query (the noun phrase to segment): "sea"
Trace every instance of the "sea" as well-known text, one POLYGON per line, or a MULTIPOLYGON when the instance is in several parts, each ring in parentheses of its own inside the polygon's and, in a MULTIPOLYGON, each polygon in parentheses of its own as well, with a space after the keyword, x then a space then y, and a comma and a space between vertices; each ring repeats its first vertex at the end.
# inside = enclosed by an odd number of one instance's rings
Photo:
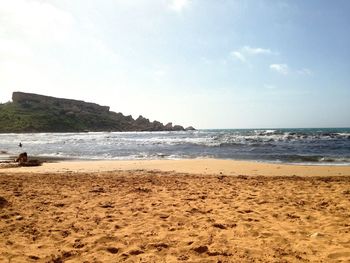
POLYGON ((74 133, 48 133, 0 134, 0 159, 4 160, 17 155, 21 152, 27 152, 29 156, 33 156, 52 159, 79 160, 128 160, 210 158, 257 161, 262 162, 325 165, 350 165, 350 128, 317 128, 315 129, 222 129, 168 132, 96 132, 74 133), (18 147, 20 142, 23 147, 18 147))

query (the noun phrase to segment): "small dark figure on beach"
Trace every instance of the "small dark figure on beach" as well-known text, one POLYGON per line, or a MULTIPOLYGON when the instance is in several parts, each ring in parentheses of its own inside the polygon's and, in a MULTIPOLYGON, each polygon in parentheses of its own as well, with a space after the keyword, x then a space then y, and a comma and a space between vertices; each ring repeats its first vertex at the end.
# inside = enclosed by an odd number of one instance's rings
POLYGON ((17 145, 22 148, 22 144, 21 142, 17 145))
POLYGON ((28 157, 26 152, 22 153, 17 157, 19 158, 16 158, 15 162, 18 162, 20 164, 26 163, 28 161, 28 157))

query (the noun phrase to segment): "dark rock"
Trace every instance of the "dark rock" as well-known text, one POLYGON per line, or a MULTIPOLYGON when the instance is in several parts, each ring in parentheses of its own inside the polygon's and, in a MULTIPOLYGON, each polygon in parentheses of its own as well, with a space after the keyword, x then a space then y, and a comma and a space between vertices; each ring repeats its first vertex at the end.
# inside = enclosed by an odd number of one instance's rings
POLYGON ((179 125, 175 125, 173 128, 174 131, 184 131, 185 130, 183 126, 179 125))
POLYGON ((190 126, 184 129, 187 131, 195 131, 196 129, 194 127, 190 126))
POLYGON ((165 130, 172 130, 173 128, 173 126, 171 122, 167 123, 165 126, 165 130))
POLYGON ((152 130, 157 131, 159 131, 164 130, 164 126, 161 122, 157 121, 153 121, 152 124, 152 130))
POLYGON ((141 115, 135 120, 136 125, 150 125, 150 123, 149 119, 145 118, 141 115))

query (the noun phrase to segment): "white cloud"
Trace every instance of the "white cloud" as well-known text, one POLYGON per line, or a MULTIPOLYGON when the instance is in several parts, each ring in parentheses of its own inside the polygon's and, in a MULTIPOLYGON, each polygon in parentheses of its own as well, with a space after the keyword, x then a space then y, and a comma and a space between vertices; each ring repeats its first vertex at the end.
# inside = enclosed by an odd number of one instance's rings
POLYGON ((230 55, 235 58, 242 62, 247 62, 248 58, 248 57, 252 57, 262 55, 268 55, 275 54, 269 49, 267 49, 258 47, 254 48, 249 46, 245 46, 237 50, 231 52, 230 55))
POLYGON ((177 12, 181 12, 182 11, 187 7, 189 6, 190 2, 190 0, 171 0, 170 5, 169 3, 169 8, 177 12))
POLYGON ((262 54, 260 55, 267 54, 265 55, 272 54, 272 51, 270 49, 258 48, 253 48, 249 46, 244 46, 242 49, 243 52, 250 55, 258 55, 262 54))
POLYGON ((233 51, 232 53, 231 51, 231 56, 232 56, 244 63, 246 62, 246 58, 241 52, 237 51, 233 51))
POLYGON ((287 64, 272 64, 268 67, 272 70, 275 71, 280 74, 287 75, 289 72, 289 68, 287 64))

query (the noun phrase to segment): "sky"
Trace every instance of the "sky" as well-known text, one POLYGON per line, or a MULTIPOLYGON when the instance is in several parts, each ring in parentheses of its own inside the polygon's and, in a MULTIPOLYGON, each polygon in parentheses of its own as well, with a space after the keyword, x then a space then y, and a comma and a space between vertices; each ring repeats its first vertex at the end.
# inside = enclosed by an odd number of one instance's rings
POLYGON ((135 117, 141 115, 150 119, 203 129, 214 128, 350 127, 350 1, 344 0, 331 1, 323 0, 98 0, 0 0, 0 102, 10 102, 13 90, 87 101, 110 106, 111 110, 135 117))

